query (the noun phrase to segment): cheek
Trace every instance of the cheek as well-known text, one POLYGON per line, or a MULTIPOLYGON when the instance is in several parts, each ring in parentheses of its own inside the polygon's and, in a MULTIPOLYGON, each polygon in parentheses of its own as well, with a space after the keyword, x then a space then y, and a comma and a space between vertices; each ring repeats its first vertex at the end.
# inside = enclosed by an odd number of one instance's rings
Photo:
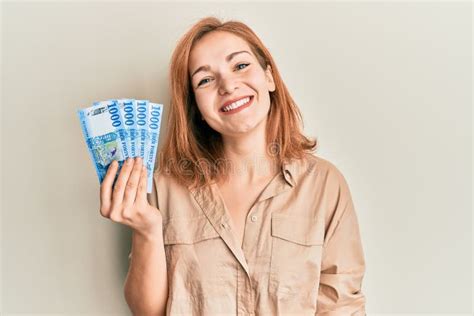
POLYGON ((199 94, 195 94, 195 100, 199 110, 203 116, 213 111, 213 97, 201 93, 199 94))
POLYGON ((251 86, 254 90, 259 90, 257 91, 261 93, 267 91, 268 91, 267 86, 266 79, 264 73, 260 71, 252 71, 254 72, 248 74, 247 81, 251 86))

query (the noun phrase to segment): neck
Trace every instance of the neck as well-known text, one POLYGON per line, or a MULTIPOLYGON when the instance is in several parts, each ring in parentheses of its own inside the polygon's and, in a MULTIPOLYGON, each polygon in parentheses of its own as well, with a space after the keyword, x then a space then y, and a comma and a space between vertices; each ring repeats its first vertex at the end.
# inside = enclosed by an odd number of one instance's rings
POLYGON ((255 131, 255 133, 249 133, 235 137, 223 136, 224 150, 224 154, 227 164, 231 166, 228 180, 235 183, 246 184, 251 184, 275 175, 278 166, 276 158, 271 156, 267 151, 267 144, 264 132, 255 131))

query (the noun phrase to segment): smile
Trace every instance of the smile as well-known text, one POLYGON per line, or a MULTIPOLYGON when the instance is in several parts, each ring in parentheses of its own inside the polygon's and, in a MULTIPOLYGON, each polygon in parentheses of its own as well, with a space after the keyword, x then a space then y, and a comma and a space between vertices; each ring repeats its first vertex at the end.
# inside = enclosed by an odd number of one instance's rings
POLYGON ((253 96, 249 96, 244 98, 243 98, 233 103, 222 108, 221 111, 222 113, 227 115, 229 114, 233 114, 239 112, 244 109, 250 106, 251 105, 253 100, 253 96))

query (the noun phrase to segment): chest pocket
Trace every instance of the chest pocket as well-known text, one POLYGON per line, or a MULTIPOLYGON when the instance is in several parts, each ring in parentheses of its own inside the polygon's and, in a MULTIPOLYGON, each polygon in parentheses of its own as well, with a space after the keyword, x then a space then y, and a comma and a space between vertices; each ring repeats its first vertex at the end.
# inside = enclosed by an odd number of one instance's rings
POLYGON ((202 216, 194 218, 178 218, 169 220, 163 224, 163 240, 165 245, 184 244, 194 244, 209 239, 219 237, 219 235, 205 216, 202 216))
POLYGON ((271 226, 272 246, 270 268, 269 290, 270 294, 279 297, 290 297, 296 300, 298 296, 307 303, 309 296, 312 302, 316 302, 319 282, 323 243, 324 241, 324 222, 319 219, 310 218, 299 215, 298 216, 274 213, 273 212, 271 220, 271 226))
POLYGON ((163 223, 163 238, 167 267, 170 299, 168 308, 173 311, 177 311, 178 305, 181 311, 191 312, 195 304, 194 300, 218 295, 217 290, 221 287, 222 279, 222 275, 233 275, 232 270, 230 274, 221 263, 222 259, 222 251, 224 243, 217 232, 209 221, 206 216, 191 218, 175 218, 163 223))

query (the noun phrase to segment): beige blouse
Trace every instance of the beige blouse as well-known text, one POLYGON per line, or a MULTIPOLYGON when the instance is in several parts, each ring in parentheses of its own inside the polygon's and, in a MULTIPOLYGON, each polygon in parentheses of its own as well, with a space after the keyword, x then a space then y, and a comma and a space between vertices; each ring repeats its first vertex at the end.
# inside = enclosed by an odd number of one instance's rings
POLYGON ((169 293, 167 304, 167 315, 317 315, 333 316, 365 315, 366 298, 361 290, 365 269, 365 262, 357 218, 350 192, 345 179, 339 170, 331 162, 312 154, 307 154, 305 159, 283 165, 281 171, 265 188, 249 211, 246 220, 242 248, 237 241, 230 225, 231 218, 215 184, 207 188, 190 190, 180 185, 164 171, 157 170, 154 175, 154 190, 149 196, 150 203, 159 209, 163 217, 163 236, 168 273, 169 293))

